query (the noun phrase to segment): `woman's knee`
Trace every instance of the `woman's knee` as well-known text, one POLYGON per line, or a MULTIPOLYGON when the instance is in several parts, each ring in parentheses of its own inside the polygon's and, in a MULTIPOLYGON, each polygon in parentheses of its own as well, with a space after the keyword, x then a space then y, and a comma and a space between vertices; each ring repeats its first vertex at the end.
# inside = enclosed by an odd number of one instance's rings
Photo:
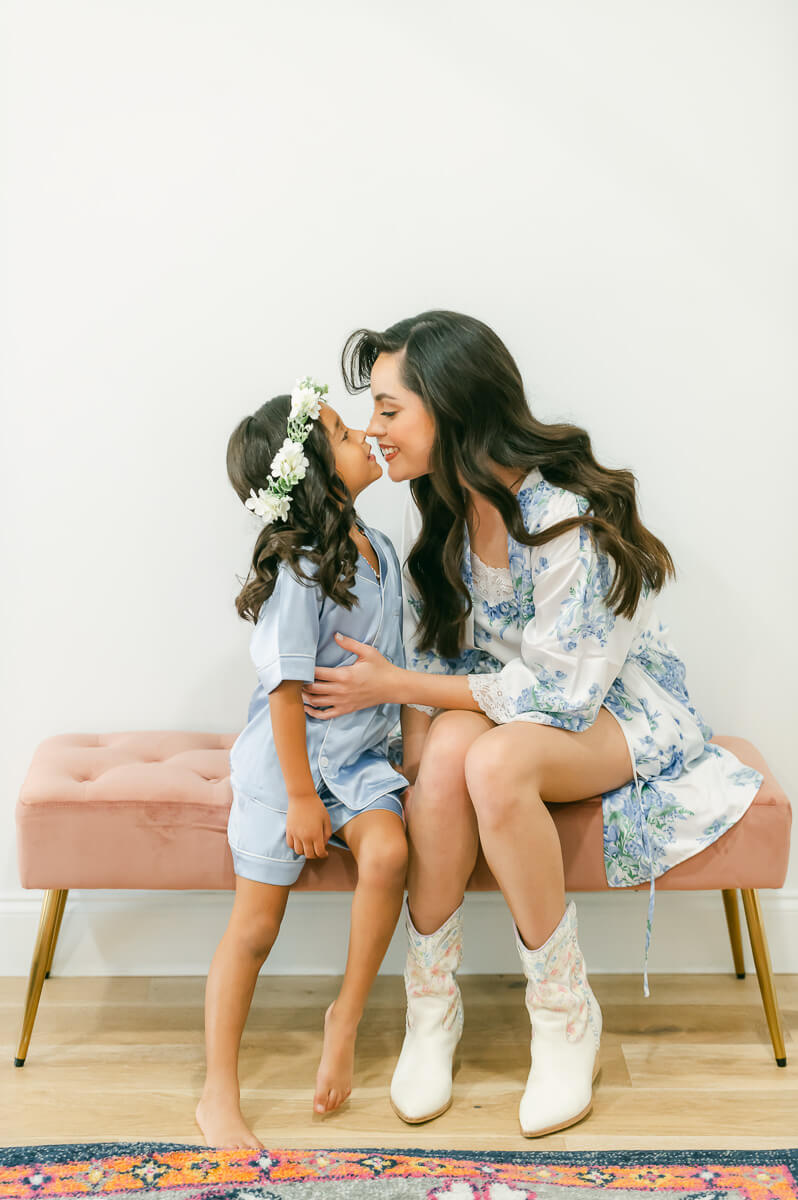
MULTIPOLYGON (((497 824, 509 818, 520 804, 528 803, 530 795, 539 790, 541 756, 526 757, 522 771, 516 758, 510 753, 500 727, 487 732, 470 747, 466 756, 464 768, 466 784, 473 806, 480 821, 497 824)), ((532 738, 537 740, 534 732, 532 738)))
POLYGON ((440 714, 433 722, 423 748, 417 781, 417 789, 423 794, 425 804, 439 804, 450 812, 452 799, 457 797, 467 800, 465 789, 465 761, 470 748, 484 731, 484 723, 479 721, 477 714, 451 711, 440 714))

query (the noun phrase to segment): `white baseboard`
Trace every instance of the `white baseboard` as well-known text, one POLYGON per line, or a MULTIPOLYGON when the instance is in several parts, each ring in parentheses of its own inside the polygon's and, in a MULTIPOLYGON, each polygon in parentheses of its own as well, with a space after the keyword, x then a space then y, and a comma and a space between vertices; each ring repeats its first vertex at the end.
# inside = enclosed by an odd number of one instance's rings
MULTIPOLYGON (((53 967, 54 976, 204 975, 228 920, 233 893, 205 892, 75 891, 69 895, 53 967)), ((718 973, 731 971, 731 958, 721 897, 718 892, 672 893, 657 893, 649 969, 651 973, 718 973)), ((341 974, 345 960, 350 893, 299 893, 291 898, 278 942, 262 972, 272 974, 341 974)), ((636 973, 642 970, 644 932, 648 895, 639 893, 577 893, 580 940, 590 970, 597 973, 636 973)), ((470 893, 466 898, 464 973, 515 973, 519 970, 509 914, 499 893, 470 893)), ((0 975, 28 975, 38 923, 42 892, 0 892, 0 975)), ((777 973, 798 973, 798 889, 760 893, 773 968, 777 973)), ((405 960, 401 927, 392 942, 380 973, 400 974, 405 960)), ((754 970, 747 938, 743 933, 748 970, 754 970)))

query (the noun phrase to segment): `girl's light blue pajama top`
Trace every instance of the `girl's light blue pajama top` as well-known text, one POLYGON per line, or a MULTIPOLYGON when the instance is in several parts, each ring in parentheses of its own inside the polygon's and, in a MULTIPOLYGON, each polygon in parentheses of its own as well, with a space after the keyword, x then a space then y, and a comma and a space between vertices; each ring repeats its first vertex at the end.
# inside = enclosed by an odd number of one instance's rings
MULTIPOLYGON (((358 604, 348 611, 325 595, 313 580, 316 565, 303 557, 301 567, 312 579, 303 582, 287 564, 281 563, 273 593, 263 605, 251 635, 250 650, 259 681, 251 700, 246 725, 230 752, 233 800, 228 823, 228 836, 237 875, 267 883, 290 884, 298 878, 305 860, 290 850, 285 839, 288 798, 272 733, 268 695, 284 680, 313 682, 316 665, 336 668, 356 660, 333 639, 336 632, 374 646, 391 662, 404 666, 401 626, 401 579, 398 559, 391 541, 378 531, 361 526, 379 558, 379 581, 363 556, 358 557, 354 589, 358 604)), ((398 721, 398 705, 384 704, 326 720, 306 716, 307 753, 313 781, 330 814, 333 832, 367 808, 386 808, 402 816, 400 796, 408 782, 392 768, 387 758, 388 736, 398 721)))
MULTIPOLYGON (((685 668, 668 642, 666 629, 653 613, 651 594, 643 595, 633 619, 620 618, 606 605, 615 567, 584 525, 537 547, 526 547, 508 535, 509 572, 506 589, 491 587, 492 571, 472 558, 466 528, 462 574, 472 600, 463 651, 454 660, 419 650, 415 639, 422 605, 405 563, 422 527, 420 513, 409 496, 403 536, 404 638, 409 669, 467 675, 473 697, 494 723, 532 722, 578 732, 590 728, 603 706, 616 718, 628 744, 634 779, 603 797, 604 855, 608 885, 616 887, 652 882, 645 951, 650 940, 654 879, 715 841, 747 811, 762 781, 761 775, 709 740, 713 734, 690 702, 685 685, 685 668)), ((548 483, 536 468, 527 475, 517 497, 525 528, 532 534, 589 510, 587 499, 548 483)))

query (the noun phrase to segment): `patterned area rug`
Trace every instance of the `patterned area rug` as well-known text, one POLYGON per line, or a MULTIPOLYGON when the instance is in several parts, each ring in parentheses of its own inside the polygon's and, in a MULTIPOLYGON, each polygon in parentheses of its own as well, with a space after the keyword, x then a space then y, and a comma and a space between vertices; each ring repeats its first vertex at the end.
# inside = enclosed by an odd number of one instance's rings
POLYGON ((475 1153, 447 1151, 440 1154, 409 1150, 327 1150, 214 1151, 165 1143, 112 1144, 23 1147, 0 1150, 0 1199, 96 1197, 114 1200, 317 1200, 651 1200, 654 1192, 659 1200, 798 1200, 798 1150, 747 1152, 722 1151, 555 1153, 475 1153))

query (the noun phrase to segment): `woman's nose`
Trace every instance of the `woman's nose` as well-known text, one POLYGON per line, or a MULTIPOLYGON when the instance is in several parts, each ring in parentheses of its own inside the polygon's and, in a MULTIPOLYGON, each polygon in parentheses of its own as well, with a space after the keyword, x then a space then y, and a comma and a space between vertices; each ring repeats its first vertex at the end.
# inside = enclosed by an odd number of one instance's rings
POLYGON ((375 413, 372 417, 365 431, 365 437, 380 437, 382 430, 382 426, 375 413))

